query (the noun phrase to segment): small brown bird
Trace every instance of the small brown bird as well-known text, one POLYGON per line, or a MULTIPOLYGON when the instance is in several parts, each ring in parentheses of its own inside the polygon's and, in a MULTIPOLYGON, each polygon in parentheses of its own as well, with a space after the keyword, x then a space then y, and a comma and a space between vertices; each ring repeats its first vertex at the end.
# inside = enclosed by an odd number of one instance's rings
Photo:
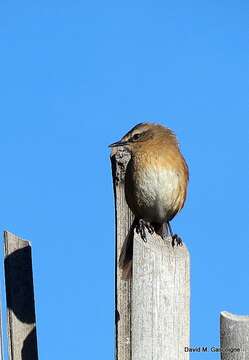
POLYGON ((159 234, 163 237, 165 234, 165 223, 166 225, 166 234, 168 234, 167 227, 172 237, 172 245, 181 245, 181 240, 177 235, 173 235, 170 222, 174 217, 183 207, 186 197, 189 174, 186 162, 180 151, 177 139, 175 135, 170 129, 158 124, 148 123, 140 123, 134 127, 119 141, 110 145, 110 147, 123 146, 131 153, 131 158, 127 166, 125 177, 125 190, 126 200, 135 217, 132 229, 136 228, 136 230, 141 236, 144 241, 146 241, 146 236, 145 227, 151 233, 155 232, 159 234))

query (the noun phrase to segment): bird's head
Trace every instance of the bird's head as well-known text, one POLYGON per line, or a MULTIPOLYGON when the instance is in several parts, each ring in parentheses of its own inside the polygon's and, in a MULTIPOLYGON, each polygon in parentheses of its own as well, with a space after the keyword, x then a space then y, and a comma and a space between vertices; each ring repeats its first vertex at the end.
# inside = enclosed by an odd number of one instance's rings
POLYGON ((169 144, 173 144, 178 146, 177 140, 174 133, 170 129, 163 126, 159 124, 149 123, 140 123, 135 126, 117 142, 114 143, 108 146, 111 147, 116 147, 123 146, 127 148, 131 152, 133 152, 148 146, 159 146, 169 144))

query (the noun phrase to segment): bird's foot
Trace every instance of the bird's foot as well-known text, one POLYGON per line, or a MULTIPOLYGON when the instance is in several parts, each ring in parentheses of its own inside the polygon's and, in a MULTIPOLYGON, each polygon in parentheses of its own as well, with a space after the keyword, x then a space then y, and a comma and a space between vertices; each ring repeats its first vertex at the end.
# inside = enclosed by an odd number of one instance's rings
POLYGON ((147 229, 150 234, 153 234, 154 232, 154 227, 150 224, 151 223, 142 219, 139 219, 139 220, 136 226, 136 231, 141 237, 144 242, 147 242, 145 229, 147 229))
POLYGON ((171 236, 172 238, 172 246, 175 247, 175 245, 178 246, 183 246, 183 243, 181 238, 176 234, 175 234, 171 236))

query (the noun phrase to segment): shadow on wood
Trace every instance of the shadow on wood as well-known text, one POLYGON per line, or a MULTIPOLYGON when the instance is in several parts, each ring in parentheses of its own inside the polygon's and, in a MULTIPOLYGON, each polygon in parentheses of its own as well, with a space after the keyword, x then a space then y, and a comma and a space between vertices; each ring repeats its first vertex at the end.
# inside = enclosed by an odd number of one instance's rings
POLYGON ((31 256, 31 250, 30 246, 28 246, 15 251, 6 257, 4 262, 5 266, 6 295, 7 299, 7 307, 12 310, 18 319, 22 322, 29 324, 35 322, 34 300, 33 285, 32 269, 31 256))
POLYGON ((36 328, 34 328, 24 341, 23 346, 21 352, 22 360, 34 360, 38 359, 37 343, 37 339, 36 328))

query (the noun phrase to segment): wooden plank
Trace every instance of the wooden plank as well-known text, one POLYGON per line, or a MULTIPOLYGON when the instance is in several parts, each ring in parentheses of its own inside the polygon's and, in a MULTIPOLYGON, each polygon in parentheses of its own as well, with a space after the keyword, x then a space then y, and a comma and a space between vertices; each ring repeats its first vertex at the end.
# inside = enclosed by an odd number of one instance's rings
POLYGON ((5 257, 5 280, 7 305, 8 327, 9 355, 9 360, 38 360, 36 328, 33 282, 31 248, 31 244, 27 241, 5 230, 4 235, 5 257))
POLYGON ((184 348, 189 346, 189 313, 190 309, 189 260, 189 255, 185 246, 172 248, 170 237, 165 240, 155 234, 151 236, 147 234, 148 240, 146 244, 140 236, 135 234, 133 249, 132 277, 127 279, 122 277, 122 272, 118 265, 121 250, 132 222, 133 217, 125 201, 124 182, 126 166, 130 158, 129 154, 122 148, 114 149, 111 155, 115 200, 116 230, 116 350, 116 360, 189 360, 189 353, 184 351, 184 348))
POLYGON ((130 314, 131 278, 123 279, 122 272, 118 264, 121 251, 126 236, 130 228, 133 216, 127 205, 125 198, 124 183, 125 170, 130 157, 128 153, 122 148, 117 149, 119 150, 113 149, 111 158, 112 168, 115 203, 116 240, 116 246, 115 287, 116 334, 116 360, 131 360, 131 331, 130 314))
POLYGON ((184 246, 172 247, 170 237, 164 240, 159 236, 155 234, 151 235, 147 232, 147 240, 146 244, 136 233, 134 240, 133 259, 132 314, 132 360, 185 360, 189 359, 189 353, 184 351, 185 347, 189 346, 189 314, 190 310, 189 255, 187 248, 184 246))
POLYGON ((220 331, 221 353, 221 360, 249 360, 249 316, 241 316, 233 314, 223 311, 220 315, 220 331))

